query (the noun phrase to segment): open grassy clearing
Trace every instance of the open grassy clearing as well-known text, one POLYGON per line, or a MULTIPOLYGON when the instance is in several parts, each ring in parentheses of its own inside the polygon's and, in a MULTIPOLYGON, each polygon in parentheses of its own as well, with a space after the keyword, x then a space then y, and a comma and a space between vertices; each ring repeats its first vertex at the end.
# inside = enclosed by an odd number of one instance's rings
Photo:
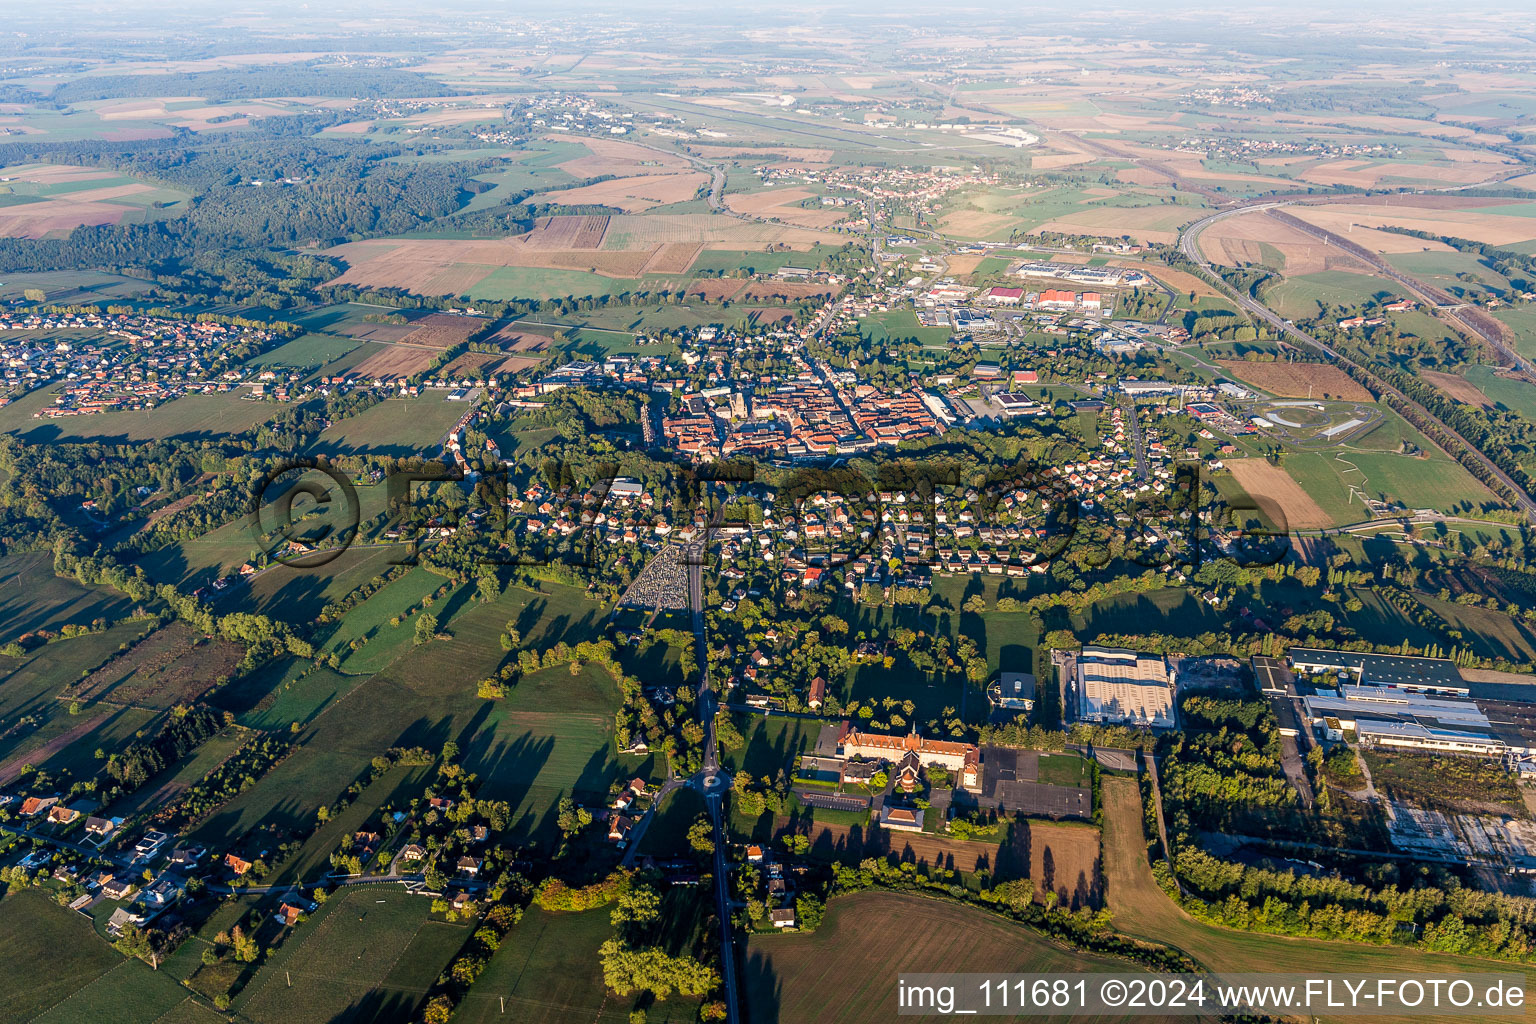
POLYGON ((1264 298, 1267 303, 1284 317, 1299 319, 1317 316, 1324 305, 1352 307, 1380 297, 1396 296, 1400 289, 1386 279, 1366 274, 1331 270, 1290 277, 1266 290, 1264 298))
MULTIPOLYGON (((449 937, 469 938, 469 926, 429 921, 430 900, 407 894, 398 885, 351 887, 328 902, 260 970, 237 999, 235 1007, 245 1017, 260 1024, 350 1024, 354 1022, 408 1019, 425 997, 426 985, 390 985, 389 980, 410 949, 421 950, 414 941, 423 930, 448 930, 449 937)), ((440 971, 457 947, 451 942, 430 944, 440 971)))
POLYGON ((602 796, 612 780, 625 773, 648 772, 648 759, 616 755, 611 741, 617 690, 601 670, 588 666, 575 678, 563 667, 527 677, 502 702, 478 699, 476 681, 493 673, 506 656, 497 639, 508 621, 515 621, 526 642, 538 650, 590 636, 603 610, 573 589, 546 583, 543 594, 513 588, 491 604, 472 599, 469 587, 432 606, 449 638, 406 648, 381 672, 350 685, 350 677, 313 673, 243 720, 283 729, 289 721, 301 721, 297 751, 264 778, 215 814, 196 831, 212 841, 227 841, 262 823, 289 830, 311 821, 316 807, 329 803, 387 747, 420 745, 435 750, 451 739, 459 744, 466 768, 482 777, 484 795, 513 802, 516 835, 546 834, 557 795, 574 791, 602 796))
POLYGON ((448 401, 443 392, 429 392, 422 397, 413 399, 386 399, 353 416, 338 421, 321 433, 311 448, 317 454, 340 455, 367 453, 377 455, 437 455, 446 432, 471 408, 466 403, 448 401))
POLYGON ((19 1022, 28 1020, 65 999, 122 962, 122 957, 96 937, 88 920, 53 903, 42 890, 28 889, 6 894, 0 902, 0 1022, 19 1022))
POLYGON ((247 365, 255 367, 279 366, 315 369, 340 358, 358 347, 362 342, 357 339, 324 334, 307 333, 258 355, 247 361, 247 365))
POLYGON ((277 416, 285 407, 276 403, 243 399, 234 392, 210 395, 186 395, 145 411, 119 411, 45 419, 33 419, 34 413, 54 404, 56 389, 50 385, 27 394, 0 409, 0 431, 11 433, 34 445, 54 441, 114 441, 122 443, 171 438, 202 440, 244 431, 277 416))
POLYGON ((56 631, 66 624, 87 625, 97 619, 116 620, 131 613, 133 605, 128 598, 106 587, 87 587, 74 580, 56 575, 53 570, 53 558, 51 552, 27 552, 0 557, 0 644, 38 630, 56 631))
MULTIPOLYGON (((466 1024, 498 1024, 509 1019, 530 1024, 558 1024, 578 1020, 592 1024, 627 1024, 634 997, 619 997, 606 993, 597 948, 615 933, 606 908, 579 913, 553 913, 530 906, 519 924, 510 932, 453 1018, 466 1024)), ((697 1016, 698 1000, 675 997, 651 1006, 646 1021, 661 1024, 690 1024, 697 1016)))

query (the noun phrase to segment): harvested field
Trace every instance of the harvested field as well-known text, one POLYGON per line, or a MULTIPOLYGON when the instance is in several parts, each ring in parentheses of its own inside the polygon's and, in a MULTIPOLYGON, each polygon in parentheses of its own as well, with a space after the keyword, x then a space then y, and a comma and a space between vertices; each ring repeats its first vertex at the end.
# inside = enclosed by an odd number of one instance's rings
POLYGON ((721 301, 732 297, 744 287, 744 282, 737 279, 699 279, 692 283, 685 293, 689 296, 697 295, 708 301, 721 301))
POLYGON ((493 268, 489 267, 469 265, 457 265, 443 270, 429 279, 423 289, 426 294, 437 295, 465 295, 492 272, 493 268))
POLYGON ((0 237, 27 238, 41 239, 53 232, 67 231, 76 227, 116 224, 130 211, 130 207, 99 203, 51 200, 0 208, 0 237))
POLYGON ((641 274, 682 274, 687 272, 703 249, 703 244, 683 243, 667 243, 657 247, 641 270, 641 274))
POLYGON ((802 189, 790 188, 727 196, 726 206, 736 212, 751 216, 775 219, 802 226, 817 228, 828 227, 846 218, 849 210, 820 207, 818 194, 802 189), (817 199, 817 206, 808 208, 798 205, 808 199, 817 199))
POLYGON ((988 257, 984 254, 972 254, 970 255, 956 255, 947 257, 946 260, 951 274, 962 275, 973 273, 982 261, 988 257))
POLYGON ((785 309, 772 309, 754 308, 748 311, 748 319, 751 324, 762 326, 785 321, 793 321, 794 317, 793 311, 785 309))
POLYGON ((780 281, 752 281, 737 297, 740 301, 765 302, 779 301, 790 302, 817 296, 829 298, 841 293, 842 285, 810 282, 780 281))
MULTIPOLYGON (((823 925, 811 934, 752 935, 748 941, 743 982, 754 1017, 783 1024, 836 1021, 846 1024, 874 1024, 899 1019, 893 980, 902 972, 1030 972, 1077 971, 1124 972, 1135 968, 1129 963, 1059 946, 1039 933, 978 909, 908 894, 868 891, 836 898, 829 904, 823 925)), ((1131 1016, 1079 1016, 1072 1019, 1083 1024, 1147 1018, 1131 1016)))
POLYGON ((1099 829, 1093 826, 1028 820, 1013 825, 1009 843, 999 855, 999 875, 1029 877, 1035 881, 1036 899, 1044 899, 1046 892, 1055 892, 1061 906, 1076 909, 1101 906, 1104 900, 1099 829))
POLYGON ((404 340, 415 328, 410 324, 373 323, 363 322, 343 322, 330 329, 337 333, 363 340, 384 343, 392 343, 404 340))
POLYGON ((206 638, 184 623, 177 622, 155 631, 84 678, 68 685, 62 696, 87 701, 107 697, 114 703, 160 709, 191 702, 223 678, 229 676, 245 656, 244 647, 230 641, 206 638))
POLYGON ((1386 179, 1426 180, 1448 184, 1463 184, 1479 182, 1495 177, 1506 164, 1501 161, 1485 162, 1458 160, 1445 164, 1362 161, 1344 159, 1322 162, 1298 174, 1300 180, 1324 184, 1335 184, 1365 188, 1376 188, 1386 179))
POLYGON ((80 166, 59 164, 28 164, 8 167, 0 169, 0 176, 40 184, 50 184, 108 179, 113 179, 119 176, 116 172, 80 166))
POLYGON ((689 148, 701 156, 713 158, 772 156, 784 160, 811 163, 829 163, 833 158, 833 151, 825 149, 817 149, 786 147, 765 147, 757 148, 700 145, 689 148))
POLYGON ((633 143, 610 139, 580 137, 574 138, 552 135, 544 137, 546 141, 576 142, 588 149, 590 155, 576 158, 557 165, 560 169, 578 179, 609 175, 621 176, 691 171, 692 165, 686 158, 633 143))
POLYGON ((794 226, 745 221, 719 214, 657 214, 645 216, 619 216, 612 218, 602 247, 609 250, 641 249, 648 251, 657 245, 679 242, 703 243, 706 248, 737 249, 764 249, 770 246, 781 246, 798 251, 807 251, 819 243, 839 244, 845 239, 833 233, 794 226))
POLYGON ((432 361, 433 353, 429 349, 390 345, 369 356, 351 368, 354 373, 368 379, 408 377, 425 371, 432 361))
POLYGON ((1069 233, 1112 236, 1130 235, 1149 242, 1171 244, 1178 239, 1178 230, 1182 225, 1198 218, 1201 211, 1192 207, 1174 207, 1157 205, 1141 207, 1088 207, 1042 224, 1031 232, 1059 231, 1069 233))
POLYGON ((653 216, 569 216, 546 218, 526 235, 486 240, 448 239, 372 240, 345 244, 328 251, 348 263, 348 270, 333 282, 368 287, 396 287, 422 294, 460 294, 477 273, 482 280, 494 268, 512 267, 583 271, 611 278, 636 278, 646 272, 683 273, 702 248, 768 251, 807 251, 831 238, 827 233, 794 226, 747 221, 709 214, 653 216))
POLYGON ((931 834, 884 829, 876 825, 843 825, 813 824, 809 833, 812 856, 853 864, 867 857, 897 856, 903 861, 911 861, 966 872, 996 869, 1003 851, 1000 841, 988 842, 964 841, 931 834))
POLYGON ((1419 376, 1443 391, 1456 401, 1489 409, 1494 408, 1494 403, 1480 390, 1464 377, 1459 375, 1427 370, 1419 370, 1419 376))
POLYGON ((1238 483, 1253 500, 1275 529, 1317 529, 1334 525, 1333 521, 1304 489, 1282 469, 1263 459, 1248 458, 1229 461, 1226 465, 1238 483))
POLYGON ((600 249, 611 218, 605 215, 549 216, 537 222, 535 228, 520 239, 526 247, 541 249, 600 249))
POLYGON ((412 322, 413 329, 402 341, 406 344, 443 349, 464 343, 471 336, 487 326, 487 321, 479 318, 440 313, 434 313, 412 322))
MULTIPOLYGON (((1351 237, 1362 245, 1372 246, 1383 241, 1374 233, 1370 242, 1361 237, 1361 226, 1372 227, 1392 225, 1437 235, 1461 237, 1499 246, 1516 244, 1536 238, 1536 218, 1500 215, 1496 205, 1482 209, 1446 209, 1404 204, 1374 205, 1350 203, 1295 207, 1292 212, 1307 222, 1351 237)), ((1412 248, 1379 251, 1420 251, 1425 244, 1416 239, 1406 238, 1412 248)), ((1385 234, 1397 246, 1405 243, 1405 236, 1385 234)))
POLYGON ((973 238, 985 238, 995 235, 1004 235, 1022 222, 1020 218, 1000 213, 995 213, 978 210, 964 209, 944 215, 940 222, 940 228, 945 232, 973 238))
POLYGON ((1369 402, 1375 400, 1370 392, 1343 371, 1332 365, 1315 363, 1265 362, 1252 362, 1244 360, 1218 360, 1219 365, 1232 376, 1281 398, 1314 398, 1369 402))
POLYGON ((26 749, 10 761, 0 765, 0 786, 9 786, 27 767, 45 764, 57 753, 91 733, 112 716, 112 712, 103 712, 95 715, 82 715, 79 723, 40 746, 26 749))
POLYGON ((1252 213, 1223 219, 1212 224, 1200 233, 1200 247, 1210 259, 1229 265, 1247 263, 1267 265, 1293 276, 1333 269, 1366 269, 1360 262, 1293 226, 1285 224, 1263 213, 1252 213), (1277 266, 1272 253, 1279 253, 1277 266))
POLYGON ((570 189, 558 190, 538 194, 532 198, 543 203, 568 206, 597 205, 612 207, 627 213, 642 212, 658 206, 682 202, 694 198, 700 188, 708 185, 709 177, 700 171, 674 174, 639 175, 610 180, 570 189))

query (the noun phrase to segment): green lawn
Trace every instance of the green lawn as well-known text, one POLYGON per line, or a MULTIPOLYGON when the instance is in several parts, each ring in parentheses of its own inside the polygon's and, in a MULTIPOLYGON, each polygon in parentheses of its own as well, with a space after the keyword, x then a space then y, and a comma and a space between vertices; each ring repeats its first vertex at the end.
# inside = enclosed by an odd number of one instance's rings
POLYGON ((171 438, 190 439, 211 439, 247 430, 280 414, 288 405, 244 399, 234 393, 182 396, 148 411, 121 411, 47 419, 35 419, 33 414, 54 404, 56 389, 50 385, 31 392, 0 409, 0 431, 15 434, 29 443, 38 444, 53 441, 114 441, 122 443, 171 438))
POLYGON ((236 1000, 235 1009, 256 1024, 358 1024, 364 1021, 411 1019, 425 997, 422 975, 434 977, 469 936, 469 926, 428 921, 430 900, 408 894, 395 884, 349 888, 329 901, 267 961, 236 1000), (409 961, 407 954, 420 955, 424 945, 434 963, 409 961), (425 930, 444 931, 424 944, 416 941, 425 930), (409 973, 409 987, 399 982, 404 973, 409 973))
POLYGON ((446 433, 471 407, 466 403, 449 401, 438 391, 419 398, 392 398, 377 403, 355 415, 336 422, 321 433, 312 446, 313 453, 335 456, 364 453, 379 455, 425 455, 434 457, 440 453, 440 442, 446 433))
POLYGON ((871 314, 859 321, 859 332, 867 340, 877 344, 884 344, 893 340, 915 339, 919 344, 944 344, 951 336, 950 329, 940 327, 930 328, 922 327, 912 311, 903 309, 871 314))
MULTIPOLYGON (((616 997, 606 993, 597 948, 615 933, 606 908, 573 914, 548 912, 530 906, 519 923, 508 935, 454 1015, 455 1024, 502 1024, 511 1020, 521 1024, 566 1024, 577 1020, 588 1024, 627 1024, 634 997, 616 997)), ((646 1024, 691 1024, 696 1018, 700 1001, 676 996, 649 1007, 646 1024)))
POLYGON ((0 644, 43 628, 54 632, 66 624, 87 625, 99 618, 111 621, 129 615, 134 604, 125 596, 107 587, 87 587, 70 578, 60 577, 54 574, 52 552, 28 552, 0 557, 0 644))
MULTIPOLYGON (((112 969, 124 967, 125 960, 98 937, 87 919, 53 903, 42 890, 29 889, 6 894, 0 902, 0 1023, 28 1021, 80 992, 112 969)), ((107 1018, 75 1017, 79 1020, 107 1018)))
POLYGON ((307 333, 263 353, 249 360, 247 365, 258 367, 279 366, 314 369, 340 358, 360 345, 361 340, 326 334, 307 333))
POLYGON ((487 701, 476 697, 477 680, 492 675, 506 655, 498 640, 508 621, 515 621, 526 643, 542 651, 562 639, 571 642, 594 635, 604 610, 573 588, 547 584, 541 593, 512 588, 491 604, 480 601, 466 588, 432 606, 449 637, 423 645, 406 645, 387 668, 350 686, 333 674, 296 682, 269 706, 248 713, 244 720, 276 728, 299 720, 298 749, 284 762, 196 830, 209 841, 224 842, 262 823, 293 829, 312 822, 315 807, 329 803, 367 768, 370 759, 392 746, 423 746, 435 750, 451 739, 459 744, 465 766, 483 779, 482 795, 514 803, 514 834, 548 836, 551 812, 560 795, 572 792, 600 798, 619 775, 649 772, 647 759, 616 755, 612 741, 613 715, 618 703, 616 687, 602 670, 589 666, 574 678, 567 668, 553 668, 523 679, 502 701, 487 701))
POLYGON ((1296 319, 1313 317, 1319 313, 1321 304, 1356 306, 1380 295, 1396 295, 1398 290, 1393 283, 1375 276, 1337 271, 1325 271, 1288 278, 1268 290, 1264 296, 1266 303, 1283 316, 1296 319))

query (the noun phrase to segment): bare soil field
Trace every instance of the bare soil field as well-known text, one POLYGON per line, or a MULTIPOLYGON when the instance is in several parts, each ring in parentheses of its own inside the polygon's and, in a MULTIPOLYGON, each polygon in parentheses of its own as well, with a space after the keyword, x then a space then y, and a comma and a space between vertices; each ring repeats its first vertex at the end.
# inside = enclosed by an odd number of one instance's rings
POLYGON ((0 208, 0 236, 6 237, 42 239, 53 232, 64 232, 80 226, 95 226, 117 224, 129 211, 129 207, 102 203, 47 200, 42 202, 0 208))
POLYGON ((552 341, 552 336, 520 329, 515 324, 510 324, 503 327, 483 340, 500 348, 516 352, 539 352, 546 351, 552 341))
POLYGON ((229 676, 245 656, 244 647, 230 641, 206 638, 184 623, 177 622, 158 630, 109 661, 86 677, 66 686, 63 696, 71 699, 90 700, 107 697, 114 703, 161 709, 193 701, 223 678, 229 676))
POLYGON ((1216 361, 1221 367, 1233 376, 1282 398, 1326 398, 1353 401, 1374 401, 1372 394, 1347 374, 1333 365, 1314 363, 1256 362, 1229 359, 1216 361))
POLYGON ((408 377, 424 371, 431 363, 434 354, 431 350, 400 345, 390 345, 382 351, 369 356, 351 368, 353 372, 365 378, 377 378, 392 379, 398 377, 408 377))
POLYGON ((709 177, 700 171, 683 173, 638 175, 610 180, 576 188, 541 193, 533 198, 546 203, 571 206, 592 204, 613 207, 627 213, 642 212, 658 206, 681 202, 694 198, 700 187, 707 185, 709 177))
POLYGON ((1234 477, 1274 526, 1290 529, 1316 529, 1334 525, 1333 521, 1299 484, 1282 469, 1263 459, 1249 458, 1226 462, 1234 477))
POLYGON ((755 325, 765 326, 770 324, 787 321, 793 321, 794 315, 792 310, 773 308, 754 308, 748 311, 748 320, 755 325))
POLYGON ((1457 401, 1467 404, 1489 409, 1494 408, 1494 403, 1480 390, 1465 378, 1459 375, 1435 371, 1420 370, 1419 375, 1457 401))
POLYGON ((863 858, 896 855, 901 859, 961 871, 994 870, 997 866, 1002 852, 1000 842, 968 842, 925 833, 890 830, 873 825, 861 826, 813 824, 809 833, 812 855, 846 863, 856 863, 863 858))
POLYGON ((471 336, 487 326, 487 321, 478 318, 441 313, 433 313, 412 322, 413 330, 402 340, 405 344, 444 349, 463 343, 471 336))
POLYGON ((435 373, 444 378, 455 378, 467 376, 477 378, 500 372, 508 357, 499 354, 469 352, 459 356, 435 373))

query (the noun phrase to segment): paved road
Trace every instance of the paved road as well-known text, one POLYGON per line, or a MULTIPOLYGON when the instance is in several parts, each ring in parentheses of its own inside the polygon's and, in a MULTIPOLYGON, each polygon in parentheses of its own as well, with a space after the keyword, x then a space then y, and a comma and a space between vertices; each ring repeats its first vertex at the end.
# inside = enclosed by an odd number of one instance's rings
POLYGON ((704 612, 703 569, 708 553, 705 543, 695 543, 684 550, 688 561, 689 599, 698 650, 697 659, 700 669, 697 706, 705 733, 703 766, 691 782, 702 790, 713 827, 715 908, 721 932, 721 970, 727 1010, 727 1024, 739 1024, 740 1001, 736 975, 736 961, 731 911, 729 866, 726 859, 728 840, 723 809, 725 792, 729 787, 729 775, 719 767, 715 721, 718 699, 711 686, 704 612))
POLYGON ((1412 410, 1459 447, 1462 460, 1472 462, 1503 486, 1513 504, 1532 522, 1536 522, 1536 502, 1507 474, 1478 449, 1413 399, 1377 378, 1375 374, 1300 329, 1248 295, 1233 288, 1223 280, 1201 251, 1197 241, 1200 233, 1215 221, 1232 216, 1291 205, 1293 200, 1235 208, 1215 213, 1187 226, 1180 237, 1180 248, 1188 259, 1203 269, 1219 288, 1236 301, 1242 309, 1300 346, 1318 353, 1341 367, 1350 367, 1370 381, 1373 389, 1412 410))
POLYGON ((1120 404, 1129 420, 1133 441, 1135 466, 1138 479, 1144 482, 1150 478, 1150 472, 1146 454, 1146 448, 1135 400, 1127 397, 1120 404))

